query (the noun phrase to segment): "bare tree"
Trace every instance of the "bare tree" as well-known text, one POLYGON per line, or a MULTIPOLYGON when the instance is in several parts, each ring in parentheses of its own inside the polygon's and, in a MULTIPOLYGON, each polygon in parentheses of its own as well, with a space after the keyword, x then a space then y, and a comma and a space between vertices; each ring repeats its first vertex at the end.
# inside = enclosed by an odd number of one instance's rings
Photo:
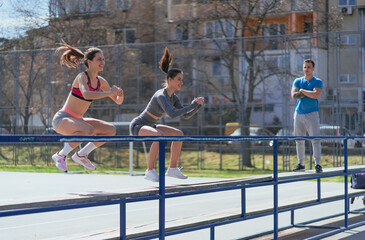
MULTIPOLYGON (((153 34, 153 11, 150 11, 151 4, 137 4, 137 1, 131 1, 129 6, 120 6, 110 7, 117 1, 102 1, 94 0, 90 1, 78 0, 74 1, 62 0, 51 0, 47 6, 47 11, 40 14, 37 10, 41 7, 38 1, 30 0, 19 0, 12 3, 18 17, 26 20, 27 35, 16 42, 12 41, 12 45, 16 43, 17 49, 33 49, 49 47, 56 47, 55 43, 60 42, 62 38, 67 42, 84 50, 88 46, 99 46, 111 44, 121 44, 132 43, 141 39, 150 39, 153 34), (141 27, 145 28, 136 35, 133 29, 141 27)), ((45 64, 42 71, 48 71, 48 74, 39 75, 35 64, 21 65, 22 70, 19 83, 20 88, 28 100, 21 103, 31 112, 40 111, 45 126, 50 124, 45 115, 49 113, 50 104, 54 106, 60 106, 65 99, 69 85, 78 71, 84 70, 83 66, 74 70, 63 71, 60 67, 57 59, 49 56, 48 52, 43 54, 43 59, 36 60, 45 64), (31 83, 36 83, 41 76, 48 87, 55 89, 61 89, 64 91, 40 93, 38 88, 34 88, 31 83), (38 108, 33 108, 27 104, 31 103, 30 99, 37 99, 44 102, 42 104, 38 103, 38 108), (31 96, 28 94, 36 94, 31 96)), ((142 60, 139 51, 128 46, 118 46, 112 49, 107 47, 104 49, 107 59, 116 64, 108 64, 107 68, 112 68, 103 72, 110 83, 120 85, 122 81, 121 76, 123 76, 123 82, 128 83, 128 79, 135 78, 137 62, 142 60), (113 49, 118 50, 113 53, 113 49)), ((143 64, 139 70, 140 76, 149 76, 141 79, 147 82, 151 82, 148 72, 152 67, 145 68, 143 64)), ((127 96, 135 100, 134 90, 127 96)), ((101 99, 102 104, 108 104, 108 99, 101 99)), ((144 3, 154 3, 150 0, 143 0, 144 3)), ((104 114, 105 110, 99 110, 98 114, 104 114)), ((152 55, 148 56, 153 59, 152 55)), ((147 62, 153 61, 143 60, 147 62)))
MULTIPOLYGON (((7 91, 3 87, 1 93, 3 101, 7 101, 7 105, 13 106, 16 112, 12 114, 16 116, 13 123, 16 126, 18 122, 22 122, 23 130, 24 134, 29 134, 29 123, 31 116, 38 113, 42 113, 43 101, 42 103, 41 98, 47 91, 47 87, 40 87, 43 86, 48 86, 44 82, 44 74, 45 72, 44 67, 45 59, 43 55, 36 52, 31 51, 23 54, 15 53, 7 53, 5 51, 2 55, 2 73, 9 79, 14 81, 2 81, 6 89, 13 89, 13 91, 7 91)), ((14 133, 18 133, 16 128, 14 128, 14 133)))
MULTIPOLYGON (((216 57, 205 59, 208 61, 219 61, 228 71, 228 87, 222 88, 216 80, 206 76, 204 80, 206 84, 219 93, 231 102, 236 104, 237 108, 231 110, 238 113, 237 117, 241 124, 241 134, 249 136, 249 128, 255 89, 268 77, 263 74, 266 67, 262 58, 262 53, 266 47, 263 41, 256 36, 261 36, 264 23, 268 15, 273 11, 277 11, 282 2, 278 0, 268 1, 251 0, 245 1, 234 0, 230 1, 203 1, 207 5, 200 16, 205 16, 202 20, 209 21, 206 25, 205 38, 211 39, 212 44, 216 57), (244 72, 237 67, 244 61, 246 66, 244 72), (247 40, 241 40, 242 37, 251 37, 247 40)), ((241 167, 245 166, 252 167, 250 157, 249 142, 243 141, 241 146, 243 159, 241 167)))
MULTIPOLYGON (((285 43, 291 45, 295 49, 296 45, 287 34, 288 29, 291 33, 297 33, 304 30, 296 29, 290 29, 284 24, 270 24, 278 22, 273 20, 278 16, 282 16, 289 12, 297 10, 305 12, 310 16, 314 11, 318 13, 318 20, 314 22, 308 22, 308 31, 326 31, 334 27, 341 19, 335 16, 336 14, 326 9, 326 0, 314 1, 260 0, 249 0, 245 1, 237 0, 223 1, 205 0, 203 10, 199 13, 200 21, 206 21, 206 30, 203 37, 211 39, 216 58, 206 58, 205 61, 215 61, 217 57, 228 72, 228 87, 222 88, 217 80, 211 78, 207 75, 204 79, 205 83, 233 103, 237 104, 237 109, 231 109, 239 114, 238 118, 241 124, 241 135, 249 136, 250 119, 255 102, 255 94, 258 88, 266 89, 273 76, 277 76, 278 80, 282 76, 291 74, 287 67, 289 63, 289 57, 283 54, 285 67, 281 67, 278 63, 273 63, 265 54, 267 50, 282 49, 285 43)), ((243 141, 241 146, 243 162, 242 166, 252 167, 249 146, 250 142, 243 141)), ((325 42, 322 47, 327 47, 325 42)))

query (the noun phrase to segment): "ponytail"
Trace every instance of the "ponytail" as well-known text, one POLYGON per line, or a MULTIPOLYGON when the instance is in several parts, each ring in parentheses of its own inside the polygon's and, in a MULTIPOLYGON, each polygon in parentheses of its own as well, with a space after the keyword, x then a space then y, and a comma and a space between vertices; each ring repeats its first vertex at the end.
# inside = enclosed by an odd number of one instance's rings
POLYGON ((73 47, 72 46, 67 44, 64 40, 62 40, 63 44, 61 44, 61 46, 56 49, 56 53, 57 53, 61 50, 67 50, 61 55, 60 60, 61 67, 63 65, 65 65, 69 68, 76 68, 84 58, 84 54, 78 49, 73 47))
POLYGON ((67 50, 61 55, 60 60, 60 64, 62 65, 60 66, 65 65, 70 68, 76 68, 79 64, 83 62, 86 66, 88 69, 88 65, 87 60, 92 60, 95 56, 95 54, 102 51, 101 49, 94 47, 92 47, 88 49, 84 53, 78 49, 73 47, 65 42, 66 41, 62 40, 63 44, 61 44, 61 46, 56 49, 56 53, 57 53, 61 50, 67 50))
POLYGON ((173 57, 170 53, 167 47, 165 47, 164 53, 160 61, 160 68, 163 72, 167 74, 168 72, 169 66, 171 65, 173 57))
POLYGON ((174 78, 177 74, 181 74, 183 73, 182 70, 175 68, 169 69, 170 66, 172 62, 173 56, 169 51, 167 47, 165 47, 163 55, 159 63, 161 71, 167 74, 166 78, 162 85, 166 88, 168 84, 167 80, 170 78, 174 78))

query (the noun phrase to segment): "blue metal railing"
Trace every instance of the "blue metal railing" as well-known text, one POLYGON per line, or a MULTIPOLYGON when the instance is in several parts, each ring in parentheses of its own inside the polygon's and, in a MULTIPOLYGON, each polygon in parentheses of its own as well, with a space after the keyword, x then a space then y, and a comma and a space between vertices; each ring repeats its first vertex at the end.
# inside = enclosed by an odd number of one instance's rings
MULTIPOLYGON (((215 239, 215 227, 232 223, 266 216, 273 215, 273 229, 274 239, 278 239, 279 224, 278 215, 283 212, 290 212, 291 216, 291 222, 290 226, 301 226, 313 222, 334 217, 340 215, 344 215, 344 226, 335 228, 334 230, 323 233, 314 237, 322 237, 351 227, 365 224, 365 221, 350 225, 348 223, 349 206, 348 183, 348 175, 361 170, 349 172, 348 161, 347 142, 349 138, 365 139, 362 137, 267 137, 255 137, 237 136, 233 137, 225 136, 182 136, 178 137, 170 136, 159 137, 133 136, 68 136, 52 135, 48 136, 42 135, 0 135, 0 142, 13 143, 48 142, 125 142, 131 141, 136 142, 155 141, 159 141, 159 173, 165 172, 165 141, 255 141, 259 140, 266 141, 273 141, 273 181, 265 182, 252 183, 245 185, 212 188, 200 190, 192 190, 187 192, 173 193, 166 193, 165 188, 165 178, 164 174, 159 174, 159 188, 158 195, 141 197, 131 197, 126 199, 122 199, 56 206, 15 210, 1 211, 0 217, 12 216, 65 210, 120 204, 120 239, 126 239, 126 203, 156 200, 159 200, 159 230, 158 235, 154 234, 147 236, 134 238, 137 239, 149 239, 156 238, 163 239, 167 236, 209 228, 210 230, 210 239, 215 239), (241 190, 241 212, 240 217, 219 222, 190 227, 182 229, 165 232, 165 200, 169 198, 223 191, 234 190, 234 189, 241 190), (299 140, 311 140, 315 139, 320 140, 325 138, 330 138, 339 141, 343 141, 344 153, 344 171, 335 173, 318 174, 315 176, 299 176, 295 178, 280 180, 278 174, 278 141, 299 140), (309 180, 317 178, 317 200, 310 203, 306 202, 300 205, 279 209, 279 201, 278 188, 279 184, 309 180), (246 190, 245 189, 273 185, 273 210, 252 215, 246 214, 246 190), (344 212, 342 213, 305 222, 295 224, 294 220, 295 210, 321 204, 340 200, 344 200, 344 212), (321 197, 320 179, 335 176, 344 176, 344 195, 335 197, 324 201, 321 197)), ((365 209, 358 209, 350 212, 360 211, 365 209)))

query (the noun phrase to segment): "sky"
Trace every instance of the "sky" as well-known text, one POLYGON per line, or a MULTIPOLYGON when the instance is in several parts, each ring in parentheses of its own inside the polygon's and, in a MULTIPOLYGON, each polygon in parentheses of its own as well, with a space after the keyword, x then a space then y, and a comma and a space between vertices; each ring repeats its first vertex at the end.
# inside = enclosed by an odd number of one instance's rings
POLYGON ((29 10, 34 10, 36 9, 40 16, 45 16, 48 12, 48 0, 24 0, 20 1, 14 0, 0 0, 0 38, 16 38, 20 34, 24 35, 25 31, 26 23, 30 22, 18 14, 15 10, 12 3, 18 3, 27 2, 29 10))

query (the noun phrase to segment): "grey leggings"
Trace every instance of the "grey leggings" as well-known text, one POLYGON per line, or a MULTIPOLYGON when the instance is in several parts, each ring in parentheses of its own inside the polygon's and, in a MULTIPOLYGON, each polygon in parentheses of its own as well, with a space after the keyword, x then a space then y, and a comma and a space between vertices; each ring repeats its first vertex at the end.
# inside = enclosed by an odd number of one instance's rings
MULTIPOLYGON (((295 136, 304 136, 308 133, 309 136, 320 136, 320 125, 319 112, 315 111, 317 112, 313 112, 306 114, 299 114, 295 112, 294 117, 294 132, 295 136)), ((297 153, 298 161, 301 165, 304 165, 305 151, 305 140, 296 140, 296 149, 297 153)), ((320 164, 321 154, 321 144, 319 140, 312 140, 313 151, 314 159, 316 164, 320 164)))

